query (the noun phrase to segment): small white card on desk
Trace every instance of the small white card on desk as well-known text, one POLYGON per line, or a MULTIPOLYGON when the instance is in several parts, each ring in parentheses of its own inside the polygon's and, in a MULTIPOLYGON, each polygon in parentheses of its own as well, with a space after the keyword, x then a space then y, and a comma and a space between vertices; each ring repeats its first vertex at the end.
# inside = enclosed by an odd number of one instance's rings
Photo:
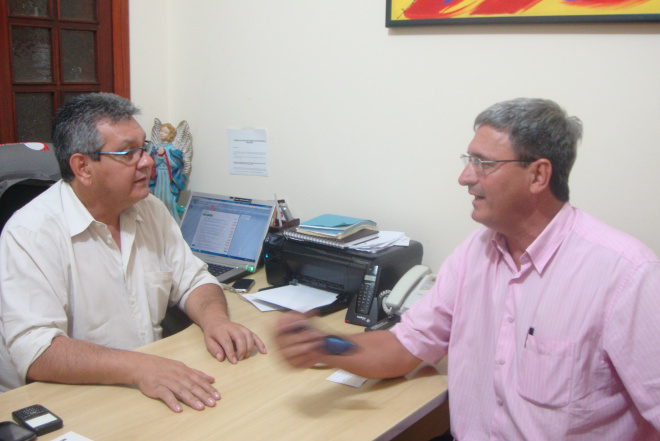
POLYGON ((354 387, 359 387, 366 382, 367 378, 361 377, 345 371, 340 369, 338 370, 326 379, 329 381, 354 387))
POLYGON ((78 434, 74 432, 69 432, 53 440, 54 441, 92 441, 90 439, 78 434))

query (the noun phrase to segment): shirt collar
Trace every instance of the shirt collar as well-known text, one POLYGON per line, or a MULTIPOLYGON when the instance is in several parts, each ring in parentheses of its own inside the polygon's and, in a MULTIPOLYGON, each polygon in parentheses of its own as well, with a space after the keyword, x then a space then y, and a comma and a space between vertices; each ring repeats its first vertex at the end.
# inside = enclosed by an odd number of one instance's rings
POLYGON ((89 227, 95 220, 77 196, 68 182, 63 182, 61 193, 63 208, 63 213, 68 225, 71 237, 81 233, 89 227))
MULTIPOLYGON (((523 256, 527 256, 538 273, 542 273, 545 268, 571 230, 574 223, 576 215, 575 208, 568 203, 565 203, 560 210, 542 232, 527 249, 523 256)), ((492 245, 502 254, 509 254, 505 237, 499 233, 494 232, 491 241, 492 245)))
MULTIPOLYGON (((61 193, 64 215, 65 216, 71 237, 73 237, 83 232, 94 222, 101 224, 101 222, 96 221, 75 193, 69 183, 63 181, 61 193)), ((134 205, 121 212, 121 219, 122 223, 129 222, 141 221, 142 219, 138 211, 134 205)))

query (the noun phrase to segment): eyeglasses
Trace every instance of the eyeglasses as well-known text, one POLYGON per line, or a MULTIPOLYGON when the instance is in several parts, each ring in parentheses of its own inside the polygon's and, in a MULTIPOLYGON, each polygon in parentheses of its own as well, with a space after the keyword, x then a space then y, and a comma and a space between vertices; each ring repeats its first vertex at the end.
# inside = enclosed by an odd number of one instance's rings
POLYGON ((530 163, 535 161, 531 160, 519 159, 495 160, 482 160, 476 157, 464 154, 460 155, 465 167, 470 162, 478 172, 482 173, 486 171, 496 163, 517 162, 530 163))
POLYGON ((111 155, 123 163, 127 165, 133 165, 137 163, 143 155, 143 153, 148 151, 147 147, 137 147, 125 151, 117 152, 98 152, 99 155, 111 155))

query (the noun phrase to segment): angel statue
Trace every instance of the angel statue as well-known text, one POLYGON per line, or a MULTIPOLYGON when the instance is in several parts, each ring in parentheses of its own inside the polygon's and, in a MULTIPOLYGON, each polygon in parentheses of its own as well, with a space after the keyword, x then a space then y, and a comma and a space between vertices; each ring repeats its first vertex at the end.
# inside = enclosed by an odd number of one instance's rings
POLYGON ((154 161, 154 166, 149 184, 151 192, 165 203, 175 220, 180 224, 180 215, 176 207, 181 193, 185 188, 191 167, 192 147, 192 140, 188 123, 184 120, 180 122, 177 128, 168 123, 161 124, 160 120, 156 117, 152 131, 152 141, 151 156, 154 161))

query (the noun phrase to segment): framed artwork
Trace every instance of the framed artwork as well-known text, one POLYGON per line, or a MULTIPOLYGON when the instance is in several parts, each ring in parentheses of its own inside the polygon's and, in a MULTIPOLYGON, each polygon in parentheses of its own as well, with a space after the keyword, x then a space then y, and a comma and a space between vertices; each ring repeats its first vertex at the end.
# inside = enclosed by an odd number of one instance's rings
POLYGON ((660 22, 660 0, 386 0, 387 6, 386 27, 433 25, 508 23, 577 23, 600 22, 660 22))

